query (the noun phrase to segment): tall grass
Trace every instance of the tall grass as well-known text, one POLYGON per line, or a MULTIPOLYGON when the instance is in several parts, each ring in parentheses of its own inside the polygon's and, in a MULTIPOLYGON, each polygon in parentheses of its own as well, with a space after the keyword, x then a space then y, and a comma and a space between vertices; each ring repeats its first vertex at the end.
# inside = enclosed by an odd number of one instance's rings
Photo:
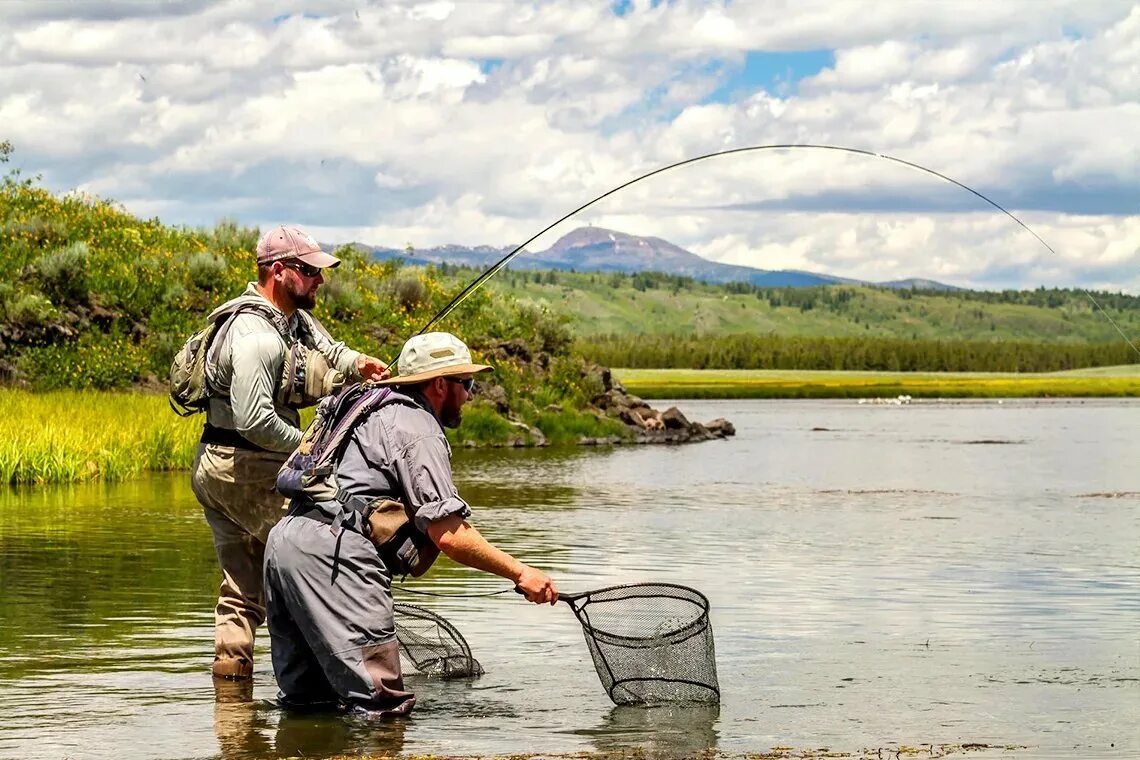
POLYGON ((630 392, 645 398, 771 399, 790 398, 848 398, 908 396, 920 398, 1098 397, 1140 397, 1140 376, 1124 368, 1121 375, 973 373, 842 372, 781 370, 671 370, 615 369, 614 373, 630 392))
POLYGON ((127 392, 63 391, 36 393, 0 388, 0 484, 66 483, 93 480, 119 481, 133 477, 145 471, 187 469, 192 462, 204 418, 180 418, 170 412, 165 396, 127 392))

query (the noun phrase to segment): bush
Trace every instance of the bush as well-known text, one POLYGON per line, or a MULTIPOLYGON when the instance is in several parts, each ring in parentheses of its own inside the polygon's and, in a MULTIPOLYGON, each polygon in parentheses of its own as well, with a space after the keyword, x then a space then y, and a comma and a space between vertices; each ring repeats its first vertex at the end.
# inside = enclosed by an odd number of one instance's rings
POLYGON ((227 262, 222 258, 212 253, 204 251, 191 256, 188 261, 189 278, 192 285, 202 291, 213 293, 220 289, 226 284, 227 262))
POLYGON ((0 321, 5 320, 7 316, 7 311, 9 303, 13 300, 15 292, 14 288, 10 283, 0 282, 0 321))
POLYGON ((234 251, 247 251, 252 253, 256 248, 260 235, 259 229, 255 227, 249 228, 240 226, 234 219, 224 218, 216 224, 210 236, 216 248, 234 251))
POLYGON ((318 298, 327 310, 335 319, 344 321, 352 319, 360 313, 364 305, 364 298, 354 279, 346 273, 333 273, 320 289, 318 298))
POLYGON ((23 327, 37 327, 47 325, 58 317, 59 313, 50 300, 39 294, 34 293, 24 295, 14 300, 6 310, 7 320, 13 324, 23 327))
POLYGON ((422 281, 414 275, 405 275, 394 279, 393 288, 397 301, 405 311, 413 311, 418 305, 424 301, 426 294, 426 289, 422 281))
POLYGON ((126 335, 96 333, 87 335, 75 343, 63 343, 27 349, 20 357, 18 363, 37 390, 49 390, 61 388, 92 388, 101 390, 126 387, 138 381, 146 370, 149 358, 140 346, 132 343, 126 335))
POLYGON ((88 273, 88 264, 89 248, 86 242, 79 241, 45 255, 36 262, 35 267, 44 292, 55 302, 61 304, 86 304, 89 300, 90 291, 88 273))

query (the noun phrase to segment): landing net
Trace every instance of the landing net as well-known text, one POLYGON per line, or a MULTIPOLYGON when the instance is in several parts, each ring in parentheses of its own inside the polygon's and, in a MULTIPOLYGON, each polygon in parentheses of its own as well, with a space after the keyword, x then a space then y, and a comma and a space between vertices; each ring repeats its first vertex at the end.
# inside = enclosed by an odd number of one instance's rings
POLYGON ((719 702, 720 693, 716 670, 713 635, 709 618, 709 602, 703 594, 689 587, 660 583, 645 583, 605 588, 566 598, 583 626, 586 641, 602 684, 615 704, 652 704, 666 702, 719 702))
POLYGON ((480 676, 485 672, 480 663, 474 658, 466 641, 454 626, 443 617, 424 608, 408 604, 394 603, 396 634, 401 652, 418 672, 447 679, 480 676))

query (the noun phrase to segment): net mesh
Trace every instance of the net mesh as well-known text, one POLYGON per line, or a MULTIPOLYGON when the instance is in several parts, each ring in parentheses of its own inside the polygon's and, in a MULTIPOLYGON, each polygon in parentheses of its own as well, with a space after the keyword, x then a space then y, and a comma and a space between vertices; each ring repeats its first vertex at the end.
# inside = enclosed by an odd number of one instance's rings
POLYGON ((443 617, 424 608, 408 604, 394 603, 396 634, 401 652, 418 672, 447 679, 480 676, 485 672, 480 663, 474 658, 466 641, 454 626, 443 617))
POLYGON ((687 587, 670 584, 649 583, 599 589, 567 600, 582 623, 586 641, 599 676, 612 701, 617 704, 651 704, 667 702, 719 702, 719 687, 716 670, 713 635, 709 618, 709 602, 703 594, 687 587))

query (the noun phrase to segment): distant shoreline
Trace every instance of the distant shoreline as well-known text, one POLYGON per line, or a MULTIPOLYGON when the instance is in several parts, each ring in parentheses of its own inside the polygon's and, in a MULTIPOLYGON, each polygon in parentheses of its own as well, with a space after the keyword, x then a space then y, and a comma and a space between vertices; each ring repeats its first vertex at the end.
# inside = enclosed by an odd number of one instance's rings
POLYGON ((938 373, 766 370, 626 369, 614 368, 613 373, 631 393, 646 399, 677 398, 701 399, 896 398, 903 396, 924 398, 1140 397, 1140 364, 1064 372, 1032 374, 1004 373, 938 373))

